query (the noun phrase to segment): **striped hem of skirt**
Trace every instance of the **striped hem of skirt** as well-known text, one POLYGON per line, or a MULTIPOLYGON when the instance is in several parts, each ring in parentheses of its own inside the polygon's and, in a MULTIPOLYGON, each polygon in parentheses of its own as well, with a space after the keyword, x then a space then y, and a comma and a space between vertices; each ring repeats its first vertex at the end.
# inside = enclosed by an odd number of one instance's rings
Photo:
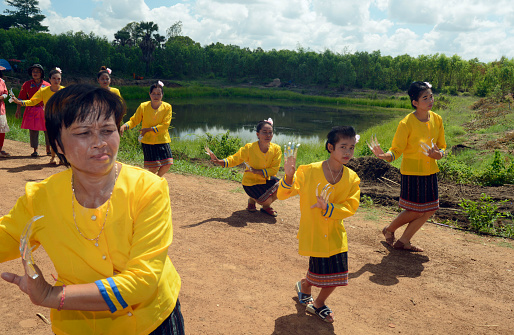
POLYGON ((169 158, 165 159, 156 161, 144 161, 144 168, 155 168, 168 165, 172 165, 173 163, 173 158, 169 158))
POLYGON ((262 203, 266 201, 267 199, 278 191, 279 182, 277 182, 272 186, 274 187, 269 188, 262 196, 257 199, 256 198, 257 202, 262 203))
POLYGON ((339 273, 331 274, 323 275, 325 274, 317 274, 307 271, 306 279, 311 285, 322 288, 327 287, 348 286, 348 272, 339 273))
POLYGON ((423 203, 416 203, 408 201, 400 197, 399 202, 399 207, 404 209, 407 210, 417 212, 427 212, 440 209, 439 208, 439 199, 436 200, 431 202, 423 203))

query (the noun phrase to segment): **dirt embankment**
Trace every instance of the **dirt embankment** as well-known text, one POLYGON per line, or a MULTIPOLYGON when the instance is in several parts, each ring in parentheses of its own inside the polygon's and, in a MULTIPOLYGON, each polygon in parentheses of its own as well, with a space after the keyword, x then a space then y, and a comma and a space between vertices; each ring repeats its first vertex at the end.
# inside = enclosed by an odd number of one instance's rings
MULTIPOLYGON (((474 201, 478 201, 483 193, 488 194, 494 201, 500 201, 506 199, 510 201, 502 204, 498 209, 503 212, 509 212, 514 215, 514 185, 506 185, 498 187, 489 187, 473 185, 467 185, 447 183, 439 181, 440 210, 436 212, 435 217, 436 221, 453 220, 458 221, 459 225, 464 227, 468 226, 468 222, 465 216, 461 213, 459 204, 462 199, 468 199, 474 201)), ((401 177, 399 169, 396 168, 382 160, 372 157, 359 157, 352 160, 347 166, 351 168, 358 174, 362 181, 361 186, 361 193, 372 198, 375 203, 386 206, 397 206, 400 193, 400 187, 401 177)))

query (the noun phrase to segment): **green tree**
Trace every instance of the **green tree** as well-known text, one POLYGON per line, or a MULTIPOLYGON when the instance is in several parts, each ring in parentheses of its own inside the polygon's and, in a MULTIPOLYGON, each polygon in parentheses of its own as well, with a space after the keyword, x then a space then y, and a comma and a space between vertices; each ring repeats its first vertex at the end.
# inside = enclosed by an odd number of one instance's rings
POLYGON ((3 12, 8 14, 12 21, 10 27, 18 27, 34 32, 44 32, 48 31, 48 27, 41 24, 41 23, 45 18, 38 7, 40 1, 34 0, 5 0, 6 4, 10 6, 15 8, 15 10, 11 10, 7 9, 3 12))
POLYGON ((150 64, 153 59, 153 54, 156 48, 157 43, 152 36, 153 32, 158 31, 158 25, 151 22, 143 22, 143 21, 139 23, 140 33, 141 31, 142 37, 139 46, 142 52, 142 59, 146 66, 146 73, 148 76, 149 72, 150 64))
POLYGON ((133 44, 133 40, 130 38, 132 37, 130 32, 129 31, 125 31, 121 30, 114 34, 115 41, 114 41, 116 45, 118 45, 122 47, 127 46, 132 46, 133 44))
POLYGON ((170 27, 166 30, 166 38, 168 39, 183 35, 182 34, 182 23, 181 21, 177 21, 170 27))

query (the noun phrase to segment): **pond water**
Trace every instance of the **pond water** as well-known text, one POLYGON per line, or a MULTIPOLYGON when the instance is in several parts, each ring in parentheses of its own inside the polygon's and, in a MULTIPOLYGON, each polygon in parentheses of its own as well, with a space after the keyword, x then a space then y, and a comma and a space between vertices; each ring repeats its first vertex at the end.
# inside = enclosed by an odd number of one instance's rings
MULTIPOLYGON (((245 102, 222 99, 215 99, 203 100, 196 99, 188 101, 172 101, 174 116, 171 124, 173 128, 169 131, 173 138, 186 139, 207 133, 214 135, 225 133, 228 129, 231 135, 239 137, 245 142, 250 142, 256 140, 255 129, 257 122, 271 117, 274 122, 274 142, 285 142, 293 140, 302 143, 324 141, 326 135, 333 126, 340 125, 351 125, 359 133, 375 125, 397 116, 399 114, 382 108, 368 107, 362 108, 350 107, 339 108, 335 107, 321 107, 317 105, 295 104, 288 102, 268 104, 261 102, 245 102)), ((127 121, 139 105, 140 101, 127 101, 128 110, 127 121)))
MULTIPOLYGON (((274 142, 283 143, 290 141, 302 143, 317 143, 324 140, 331 127, 338 125, 352 125, 359 134, 375 125, 380 124, 405 112, 400 112, 376 107, 364 106, 324 106, 294 103, 287 101, 269 103, 260 101, 221 99, 194 99, 190 100, 176 100, 170 101, 173 107, 174 117, 171 124, 170 135, 181 140, 193 139, 206 133, 214 135, 223 134, 229 131, 231 135, 241 138, 243 142, 251 142, 256 140, 255 127, 258 121, 271 117, 274 121, 274 142)), ((128 110, 124 120, 127 121, 135 112, 141 101, 129 101, 127 103, 128 110)), ((7 113, 14 115, 17 106, 7 103, 7 113)))

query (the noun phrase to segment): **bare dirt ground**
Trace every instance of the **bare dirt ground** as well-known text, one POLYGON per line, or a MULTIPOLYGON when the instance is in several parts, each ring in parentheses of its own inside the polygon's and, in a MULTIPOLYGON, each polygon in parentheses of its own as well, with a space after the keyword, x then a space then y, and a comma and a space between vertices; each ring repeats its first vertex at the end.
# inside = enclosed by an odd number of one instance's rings
MULTIPOLYGON (((380 230, 396 213, 381 208, 360 209, 355 216, 344 221, 349 237, 349 286, 337 289, 327 302, 335 313, 336 323, 327 324, 308 314, 297 301, 294 283, 304 275, 308 265, 308 259, 297 254, 296 234, 300 215, 298 198, 273 204, 280 215, 276 218, 245 211, 246 198, 239 183, 167 173, 173 210, 174 240, 169 253, 182 278, 181 302, 187 334, 473 334, 514 334, 514 241, 479 236, 427 223, 415 237, 416 244, 424 248, 425 252, 416 254, 392 250, 386 247, 380 230)), ((6 214, 23 192, 25 182, 39 181, 64 168, 47 165, 49 157, 31 158, 29 144, 7 141, 4 148, 14 156, 0 161, 0 178, 2 185, 0 207, 0 215, 6 214)), ((51 327, 36 316, 38 312, 49 319, 49 310, 35 306, 14 286, 0 281, 0 334, 51 334, 51 327)), ((400 192, 395 184, 380 187, 382 181, 369 181, 363 178, 362 191, 377 199, 389 192, 400 192)), ((54 269, 44 250, 38 249, 34 256, 48 281, 54 269)), ((0 271, 22 272, 19 260, 0 264, 0 271)), ((502 197, 513 196, 513 188, 506 188, 502 197)), ((441 197, 450 191, 441 185, 441 197)), ((393 181, 394 176, 384 175, 393 181)))

